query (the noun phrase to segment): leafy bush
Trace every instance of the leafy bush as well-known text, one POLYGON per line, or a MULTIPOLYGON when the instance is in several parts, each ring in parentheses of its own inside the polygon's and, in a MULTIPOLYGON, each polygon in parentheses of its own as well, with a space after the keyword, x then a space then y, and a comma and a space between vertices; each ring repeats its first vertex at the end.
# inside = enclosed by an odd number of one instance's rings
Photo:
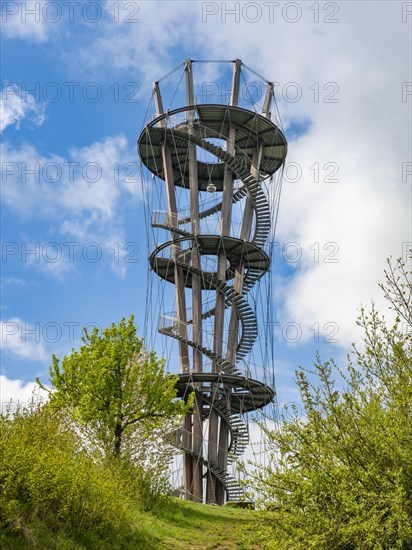
POLYGON ((82 348, 59 361, 55 356, 50 367, 51 391, 40 383, 40 387, 49 391, 50 399, 46 405, 32 405, 27 408, 18 408, 14 415, 8 414, 0 416, 0 524, 8 534, 15 532, 36 546, 36 530, 65 531, 88 547, 126 548, 126 541, 140 540, 132 519, 136 506, 142 510, 152 510, 162 503, 169 491, 168 468, 174 450, 170 443, 170 438, 191 406, 192 399, 186 403, 176 400, 175 379, 164 372, 164 361, 145 349, 143 340, 138 338, 132 316, 127 323, 124 319, 99 333, 96 328, 90 335, 85 330, 82 348))
POLYGON ((398 317, 391 328, 373 307, 369 314, 363 309, 358 323, 364 330, 364 351, 354 350, 354 360, 349 356, 346 371, 339 370, 333 361, 322 363, 318 357, 313 370, 299 369, 296 373, 298 386, 305 411, 305 419, 295 418, 284 420, 279 431, 267 431, 271 444, 269 465, 255 472, 254 487, 261 495, 260 504, 266 508, 260 514, 260 547, 279 550, 292 548, 298 550, 406 550, 412 547, 412 306, 410 275, 400 260, 394 269, 390 264, 383 289, 398 317), (338 375, 345 390, 337 390, 336 379, 338 375))
POLYGON ((110 540, 110 548, 116 548, 116 542, 130 535, 129 504, 128 480, 124 476, 124 471, 88 452, 72 425, 62 414, 50 410, 48 405, 17 410, 13 417, 6 415, 0 416, 0 525, 8 532, 20 533, 27 539, 33 539, 32 527, 39 521, 44 523, 53 531, 63 529, 92 548, 94 539, 101 541, 110 540))
MULTIPOLYGON (((176 398, 177 390, 175 386, 177 377, 165 374, 165 361, 146 349, 142 338, 138 338, 133 316, 127 321, 123 318, 118 325, 114 323, 100 332, 96 327, 90 334, 84 329, 81 348, 60 360, 54 355, 49 369, 51 386, 50 403, 56 410, 67 410, 73 419, 80 423, 86 431, 89 442, 109 457, 141 460, 143 448, 148 449, 147 457, 155 442, 157 445, 157 456, 163 456, 159 451, 162 438, 172 429, 176 429, 193 404, 193 399, 189 399, 187 403, 176 398), (156 434, 156 442, 152 437, 156 434)), ((42 388, 48 390, 37 380, 42 388)))

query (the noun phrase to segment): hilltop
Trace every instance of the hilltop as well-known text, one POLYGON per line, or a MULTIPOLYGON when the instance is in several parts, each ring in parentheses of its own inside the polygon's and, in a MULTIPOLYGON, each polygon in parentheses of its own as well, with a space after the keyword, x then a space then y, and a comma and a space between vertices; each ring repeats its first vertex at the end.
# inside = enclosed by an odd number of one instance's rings
MULTIPOLYGON (((172 497, 160 505, 155 513, 142 512, 138 506, 132 511, 134 519, 133 532, 129 533, 130 546, 121 546, 122 550, 133 550, 180 549, 205 550, 218 549, 225 550, 246 548, 243 542, 245 536, 250 536, 255 527, 255 514, 253 510, 231 508, 227 506, 221 507, 190 502, 172 497)), ((113 541, 107 540, 107 546, 103 548, 101 538, 93 541, 92 537, 80 543, 67 536, 64 530, 59 530, 52 532, 40 521, 36 521, 33 525, 27 526, 21 534, 14 537, 8 536, 0 540, 1 547, 8 550, 23 550, 37 548, 44 550, 114 550, 119 547, 113 541)))

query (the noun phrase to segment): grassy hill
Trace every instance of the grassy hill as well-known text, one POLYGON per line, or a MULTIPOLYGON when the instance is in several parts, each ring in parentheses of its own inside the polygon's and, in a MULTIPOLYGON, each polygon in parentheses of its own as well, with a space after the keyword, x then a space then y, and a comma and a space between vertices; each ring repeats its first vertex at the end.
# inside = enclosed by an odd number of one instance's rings
POLYGON ((226 507, 204 505, 173 499, 169 506, 165 507, 157 516, 149 515, 141 515, 144 531, 147 535, 147 548, 155 548, 208 549, 229 549, 242 548, 241 540, 246 533, 253 529, 254 512, 250 510, 243 510, 226 507))
POLYGON ((122 541, 120 546, 114 541, 107 540, 102 547, 102 539, 94 540, 89 534, 88 539, 80 542, 67 537, 64 531, 58 529, 54 532, 47 528, 41 521, 37 521, 30 526, 26 526, 17 534, 13 536, 9 535, 0 537, 0 547, 5 550, 23 550, 35 548, 43 550, 113 550, 119 548, 123 550, 180 549, 206 550, 217 549, 240 549, 245 547, 242 541, 244 537, 253 533, 255 514, 254 510, 247 510, 198 504, 173 498, 164 504, 154 513, 144 513, 137 506, 133 511, 134 522, 133 529, 128 535, 128 542, 122 541))

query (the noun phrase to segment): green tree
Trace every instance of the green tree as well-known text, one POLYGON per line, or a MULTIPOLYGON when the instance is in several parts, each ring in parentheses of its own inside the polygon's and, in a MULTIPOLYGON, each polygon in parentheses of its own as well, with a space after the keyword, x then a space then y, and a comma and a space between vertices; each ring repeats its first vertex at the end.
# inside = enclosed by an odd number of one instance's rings
POLYGON ((260 495, 261 548, 285 549, 348 550, 411 549, 412 542, 412 335, 411 280, 403 262, 399 259, 393 267, 389 260, 385 283, 380 285, 397 318, 391 327, 372 305, 370 313, 362 308, 358 323, 364 332, 364 345, 361 351, 354 348, 345 370, 338 368, 334 361, 322 362, 318 356, 313 370, 299 368, 296 373, 298 386, 305 410, 303 418, 283 419, 279 431, 267 431, 270 447, 268 467, 255 469, 253 487, 260 495))
POLYGON ((113 324, 100 333, 96 327, 90 334, 85 328, 82 340, 84 345, 61 360, 54 356, 49 370, 51 386, 50 399, 51 407, 67 409, 73 418, 85 429, 89 442, 98 446, 108 457, 127 458, 135 462, 140 459, 152 460, 150 453, 158 452, 166 433, 171 433, 191 405, 176 399, 175 378, 164 373, 164 360, 159 360, 154 352, 147 351, 142 338, 138 338, 132 316, 127 322, 123 318, 118 325, 113 324))
POLYGON ((113 468, 109 462, 96 460, 97 454, 92 455, 84 445, 81 437, 64 411, 53 411, 48 404, 37 403, 34 399, 27 407, 9 405, 9 412, 0 415, 0 548, 64 548, 55 542, 59 535, 67 541, 65 548, 105 548, 109 539, 111 548, 127 548, 125 544, 130 537, 135 543, 131 548, 138 548, 141 537, 133 522, 132 507, 136 507, 136 498, 130 489, 130 480, 124 476, 121 468, 113 468))

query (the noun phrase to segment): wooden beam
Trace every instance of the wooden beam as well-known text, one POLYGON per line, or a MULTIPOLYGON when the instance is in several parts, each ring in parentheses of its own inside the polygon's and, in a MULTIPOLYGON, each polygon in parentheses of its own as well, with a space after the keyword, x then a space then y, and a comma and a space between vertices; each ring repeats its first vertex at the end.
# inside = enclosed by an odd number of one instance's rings
MULTIPOLYGON (((193 435, 193 445, 192 443, 193 452, 199 457, 203 455, 203 406, 202 397, 196 393, 194 406, 192 431, 193 435)), ((201 461, 194 458, 192 467, 193 469, 193 499, 197 502, 203 502, 203 465, 201 461)))
MULTIPOLYGON (((200 256, 196 237, 199 231, 199 200, 196 144, 188 143, 188 151, 191 227, 191 231, 193 235, 191 260, 193 269, 200 270, 201 266, 200 256)), ((195 344, 202 345, 202 298, 201 279, 198 274, 192 273, 192 339, 195 344)), ((193 435, 192 449, 196 456, 201 456, 203 451, 202 399, 197 394, 195 402, 192 431, 193 435)), ((202 463, 193 457, 193 501, 202 502, 203 498, 203 468, 202 463)), ((192 61, 185 61, 186 85, 186 96, 188 105, 194 105, 194 91, 192 67, 192 61)), ((200 350, 193 349, 193 372, 202 372, 202 354, 200 350)), ((188 119, 190 135, 193 131, 193 123, 194 111, 190 110, 188 119)))
MULTIPOLYGON (((185 63, 186 90, 186 102, 189 107, 195 105, 193 78, 192 61, 190 60, 186 60, 185 63)), ((193 111, 189 111, 189 116, 193 116, 193 111)))
MULTIPOLYGON (((156 116, 160 116, 160 115, 164 114, 164 111, 162 99, 160 91, 159 83, 156 81, 153 85, 153 93, 155 98, 156 112, 156 116)), ((163 118, 160 123, 162 127, 166 125, 166 120, 167 119, 163 118)))
POLYGON ((230 106, 238 106, 239 95, 240 83, 241 69, 242 63, 240 59, 236 59, 234 63, 234 71, 232 83, 230 102, 230 106))
MULTIPOLYGON (((219 464, 222 468, 227 469, 228 428, 226 424, 221 421, 218 427, 218 417, 211 417, 209 424, 209 460, 219 464)), ((230 236, 232 215, 233 195, 233 172, 225 165, 223 188, 221 219, 221 236, 230 236)), ((217 291, 216 296, 215 312, 214 335, 214 352, 221 357, 223 353, 224 319, 225 315, 225 296, 221 291, 217 291)), ((240 83, 241 67, 241 61, 237 59, 234 63, 230 101, 230 106, 234 106, 238 105, 240 83)), ((227 259, 224 250, 218 255, 218 278, 223 281, 226 279, 227 259)), ((229 130, 226 150, 229 154, 233 155, 235 151, 236 129, 230 126, 229 130)), ((213 488, 216 504, 224 505, 225 495, 225 491, 222 485, 217 482, 213 488)), ((218 370, 217 365, 214 365, 214 371, 218 370)))
POLYGON ((265 97, 262 109, 262 115, 269 119, 271 119, 271 111, 270 113, 271 104, 273 96, 273 90, 274 86, 272 82, 267 82, 265 97))
MULTIPOLYGON (((180 373, 185 373, 189 372, 189 360, 187 340, 187 327, 184 274, 181 268, 175 265, 174 270, 176 301, 177 329, 180 337, 185 340, 179 340, 180 373)), ((163 168, 166 186, 166 192, 170 225, 174 228, 178 228, 177 209, 177 205, 170 148, 168 143, 165 140, 162 145, 162 154, 163 168)), ((184 455, 184 486, 186 497, 189 498, 192 493, 193 477, 193 459, 191 453, 187 452, 184 455)), ((156 81, 154 85, 154 92, 157 114, 159 115, 164 114, 163 105, 159 85, 156 81)), ((181 252, 181 248, 179 244, 174 242, 181 236, 172 229, 171 234, 173 245, 173 253, 176 260, 181 252)), ((188 445, 191 445, 192 420, 191 415, 187 414, 184 420, 184 428, 188 436, 188 445)), ((166 118, 161 121, 161 127, 166 127, 167 123, 166 118)))

